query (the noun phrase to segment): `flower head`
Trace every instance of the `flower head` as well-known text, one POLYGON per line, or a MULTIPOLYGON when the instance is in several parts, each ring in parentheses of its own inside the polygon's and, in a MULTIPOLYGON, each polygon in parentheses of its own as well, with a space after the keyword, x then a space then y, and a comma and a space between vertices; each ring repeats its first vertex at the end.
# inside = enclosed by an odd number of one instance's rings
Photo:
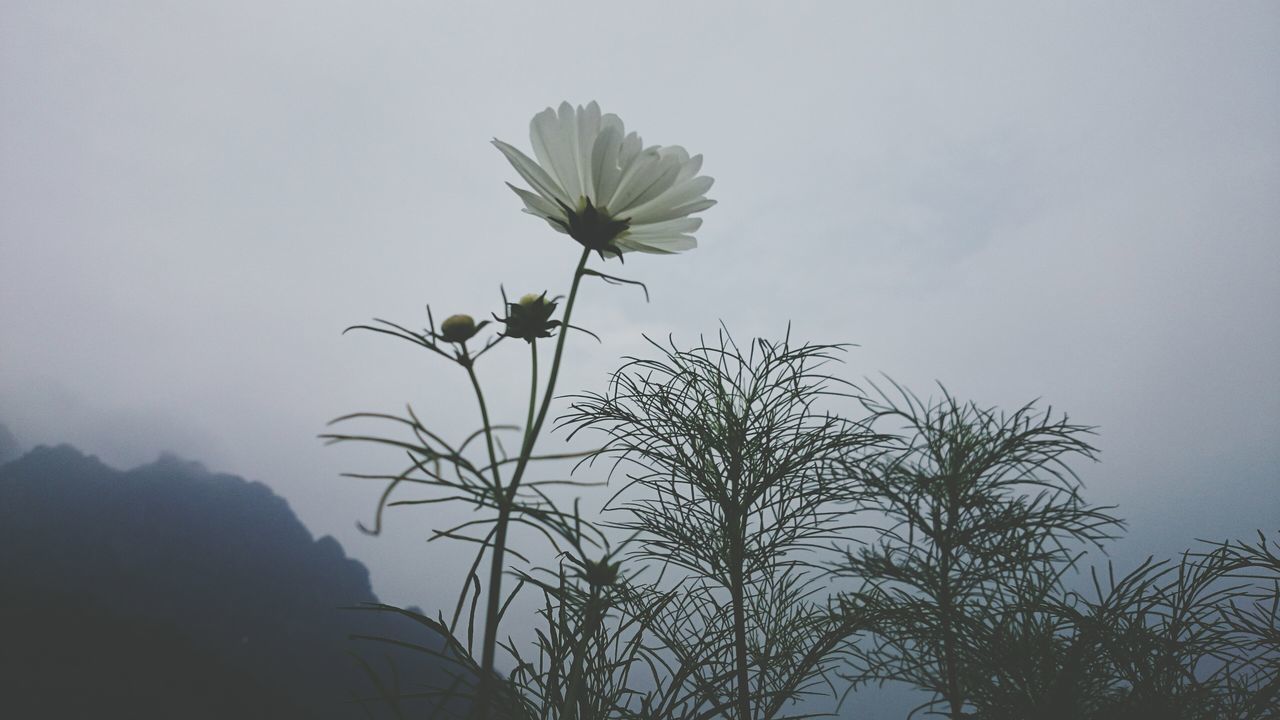
POLYGON ((607 557, 598 561, 582 560, 581 565, 580 576, 593 586, 602 587, 614 585, 618 581, 620 567, 620 563, 616 562, 610 563, 607 557))
POLYGON ((462 314, 456 314, 450 316, 443 321, 440 327, 439 337, 447 342, 464 343, 476 334, 488 322, 482 322, 478 326, 470 315, 462 314))
POLYGON ((530 134, 536 161, 500 139, 493 141, 534 192, 511 186, 524 202, 526 212, 544 218, 555 230, 569 235, 585 247, 608 257, 631 251, 668 254, 697 247, 692 233, 701 226, 701 218, 688 217, 716 204, 705 196, 714 179, 697 175, 702 163, 701 155, 691 156, 680 146, 644 146, 636 132, 625 133, 623 123, 615 114, 602 114, 596 102, 575 108, 564 102, 555 110, 548 108, 532 118, 530 134))
POLYGON ((507 303, 507 317, 497 319, 506 326, 503 336, 523 339, 531 343, 540 338, 551 337, 551 331, 560 326, 561 322, 550 319, 557 306, 557 302, 547 299, 545 292, 541 294, 527 293, 517 303, 507 303))

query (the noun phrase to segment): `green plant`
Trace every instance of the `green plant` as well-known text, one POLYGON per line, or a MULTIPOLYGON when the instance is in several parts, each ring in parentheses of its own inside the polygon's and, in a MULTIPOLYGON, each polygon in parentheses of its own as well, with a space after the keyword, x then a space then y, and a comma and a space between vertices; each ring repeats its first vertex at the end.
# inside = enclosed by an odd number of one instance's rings
POLYGON ((880 391, 862 398, 873 423, 898 425, 900 435, 891 451, 869 463, 849 465, 848 473, 859 478, 866 489, 860 511, 870 524, 880 519, 875 538, 848 550, 834 569, 862 581, 865 586, 842 597, 843 609, 852 622, 867 627, 867 636, 849 647, 853 683, 903 681, 934 694, 929 709, 942 705, 948 718, 961 718, 979 688, 991 680, 979 672, 991 650, 986 643, 1005 626, 1010 612, 1056 588, 1063 567, 1075 562, 1079 543, 1096 545, 1111 537, 1121 521, 1081 500, 1077 478, 1066 462, 1073 456, 1093 458, 1094 449, 1084 440, 1091 430, 1027 405, 1010 414, 958 401, 944 390, 941 400, 929 403, 894 384, 895 395, 880 391))
POLYGON ((627 134, 620 119, 592 103, 575 108, 566 103, 537 114, 531 122, 530 137, 536 160, 498 139, 494 143, 534 192, 511 186, 529 211, 583 247, 559 319, 553 319, 561 299, 534 292, 513 303, 503 294, 502 334, 486 339, 477 351, 470 344, 486 324, 464 314, 451 315, 437 329, 428 307, 428 327, 419 332, 385 320, 353 327, 405 340, 459 366, 467 375, 477 402, 481 426, 455 445, 423 424, 410 405, 404 416, 385 413, 355 413, 333 421, 376 420, 399 426, 400 434, 327 433, 321 437, 333 442, 370 442, 405 453, 404 469, 394 474, 347 474, 388 483, 380 499, 372 532, 379 532, 385 506, 450 502, 471 505, 482 516, 433 533, 432 539, 446 538, 474 544, 478 548, 449 621, 438 624, 451 638, 459 634, 465 613, 466 652, 473 653, 477 627, 482 629, 473 716, 478 720, 489 718, 494 700, 500 697, 497 663, 501 622, 520 585, 503 592, 511 557, 528 560, 509 546, 512 525, 525 526, 544 536, 555 550, 600 542, 600 535, 574 511, 562 511, 546 491, 550 484, 575 484, 564 481, 530 480, 525 476, 534 461, 570 458, 574 455, 534 455, 534 450, 552 404, 570 330, 582 330, 570 324, 583 277, 597 277, 611 283, 638 284, 586 267, 594 252, 604 261, 630 252, 672 254, 693 248, 701 219, 690 217, 716 203, 704 196, 714 180, 698 174, 703 160, 678 146, 644 146, 638 134, 627 134), (477 362, 504 339, 525 340, 530 350, 531 381, 525 423, 519 427, 494 423, 476 370, 477 362), (392 494, 403 485, 432 489, 436 493, 426 498, 390 501, 392 494), (538 342, 554 337, 555 347, 544 381, 539 369, 538 342), (507 455, 500 436, 505 432, 519 433, 518 453, 507 455), (483 459, 474 459, 467 451, 472 442, 483 440, 483 459), (483 592, 485 609, 478 620, 476 611, 483 592))
POLYGON ((629 557, 658 568, 656 579, 636 585, 638 606, 632 611, 661 647, 650 655, 658 688, 645 701, 656 718, 779 718, 785 704, 811 693, 827 674, 835 647, 849 629, 815 598, 817 574, 811 555, 841 532, 842 504, 852 501, 859 491, 842 472, 846 464, 873 453, 878 437, 861 426, 818 408, 820 400, 843 393, 848 387, 823 371, 841 347, 755 340, 743 351, 723 332, 716 341, 687 350, 654 344, 661 354, 657 359, 632 359, 613 375, 606 392, 576 396, 564 425, 603 432, 608 438, 600 454, 627 468, 626 481, 616 496, 617 527, 637 535, 637 548, 629 557))

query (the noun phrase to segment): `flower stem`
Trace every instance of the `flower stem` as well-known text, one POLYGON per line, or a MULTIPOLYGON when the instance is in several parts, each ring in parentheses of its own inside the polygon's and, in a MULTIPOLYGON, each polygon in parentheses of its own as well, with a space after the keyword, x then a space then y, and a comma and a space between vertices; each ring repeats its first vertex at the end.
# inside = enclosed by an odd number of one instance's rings
POLYGON ((585 720, 587 700, 584 691, 585 687, 586 655, 590 641, 594 638, 602 620, 602 606, 604 602, 600 595, 600 588, 592 584, 583 611, 583 620, 579 628, 579 637, 575 640, 572 652, 571 667, 566 683, 567 687, 561 715, 562 720, 585 720))
POLYGON ((728 520, 728 531, 730 547, 729 560, 730 590, 734 639, 734 660, 736 687, 736 707, 738 720, 750 720, 752 715, 751 694, 749 684, 750 680, 746 636, 745 597, 744 577, 745 571, 745 521, 736 511, 728 520))
MULTIPOLYGON (((524 440, 514 473, 505 493, 499 493, 498 501, 499 509, 491 555, 485 621, 485 629, 482 644, 481 673, 474 717, 478 720, 487 720, 491 701, 499 619, 502 598, 501 591, 507 534, 514 500, 553 397, 572 312, 581 280, 590 254, 590 249, 584 249, 574 274, 551 367, 539 411, 531 426, 527 426, 524 440)), ((536 389, 531 393, 530 414, 531 419, 536 389)))
POLYGON ((499 465, 496 458, 492 427, 489 417, 484 396, 470 357, 464 354, 465 361, 464 365, 471 381, 480 409, 489 458, 493 473, 495 500, 499 500, 502 493, 502 484, 499 465))
POLYGON ((574 273, 570 292, 567 299, 560 332, 541 406, 535 423, 531 432, 526 434, 525 442, 509 490, 512 498, 518 486, 554 396, 554 391, 569 329, 569 325, 580 282, 584 274, 585 267, 590 255, 590 249, 584 249, 574 273))
POLYGON ((531 381, 530 394, 524 436, 522 443, 522 455, 524 452, 524 447, 528 445, 533 429, 534 415, 537 404, 538 376, 538 363, 537 342, 529 343, 531 352, 531 381))

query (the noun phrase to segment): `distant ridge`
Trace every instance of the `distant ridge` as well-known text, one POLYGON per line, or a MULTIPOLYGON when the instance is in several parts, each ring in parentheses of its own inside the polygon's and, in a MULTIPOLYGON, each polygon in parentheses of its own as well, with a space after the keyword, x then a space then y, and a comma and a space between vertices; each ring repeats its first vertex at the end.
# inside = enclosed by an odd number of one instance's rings
POLYGON ((21 445, 6 425, 0 422, 0 466, 18 458, 23 454, 23 449, 21 445))
MULTIPOLYGON (((260 718, 384 718, 386 709, 372 702, 369 715, 348 700, 374 692, 348 653, 369 650, 347 639, 351 633, 399 637, 412 633, 413 642, 439 645, 411 622, 380 613, 341 611, 338 607, 376 601, 365 566, 347 556, 333 537, 314 539, 282 499, 261 483, 207 471, 203 466, 169 455, 130 471, 118 471, 68 445, 38 447, 5 463, 5 453, 18 451, 11 433, 0 427, 0 717, 260 718)), ((405 685, 429 685, 439 676, 434 661, 418 653, 392 656, 405 685)), ((370 658, 385 666, 386 649, 376 646, 370 658)))

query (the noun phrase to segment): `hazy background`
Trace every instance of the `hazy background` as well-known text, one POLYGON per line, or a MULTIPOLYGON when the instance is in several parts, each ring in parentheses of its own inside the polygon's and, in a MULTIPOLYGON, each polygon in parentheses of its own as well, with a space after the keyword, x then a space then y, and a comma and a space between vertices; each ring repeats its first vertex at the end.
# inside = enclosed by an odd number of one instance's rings
MULTIPOLYGON (((354 522, 370 519, 379 488, 337 474, 395 467, 392 455, 323 446, 315 437, 330 418, 354 410, 398 411, 409 400, 430 424, 460 438, 478 422, 464 375, 403 343, 339 332, 374 315, 420 326, 428 301, 440 315, 499 311, 498 290, 564 292, 579 248, 527 214, 503 183, 518 178, 488 141, 496 136, 527 149, 527 120, 548 104, 597 100, 650 143, 680 144, 706 157, 704 172, 717 178, 698 250, 676 257, 635 257, 613 270, 650 284, 652 304, 634 289, 587 284, 574 319, 604 339, 574 338, 560 389, 599 389, 621 354, 643 351, 642 332, 690 343, 723 320, 741 339, 758 334, 857 344, 841 373, 849 380, 884 372, 925 394, 936 378, 961 397, 1009 407, 1037 397, 1100 429, 1101 464, 1080 467, 1093 501, 1119 504, 1132 533, 1113 553, 1122 561, 1180 550, 1197 537, 1228 537, 1279 526, 1280 412, 1280 4, 1260 3, 717 3, 626 4, 325 2, 0 2, 0 417, 26 445, 67 441, 125 468, 168 450, 271 485, 317 535, 332 534, 369 568, 381 599, 438 608, 458 579, 455 551, 423 544, 428 530, 451 519, 420 510, 392 511, 382 538, 361 536, 354 522)), ((479 368, 501 420, 520 421, 526 372, 522 347, 504 345, 479 368)))

